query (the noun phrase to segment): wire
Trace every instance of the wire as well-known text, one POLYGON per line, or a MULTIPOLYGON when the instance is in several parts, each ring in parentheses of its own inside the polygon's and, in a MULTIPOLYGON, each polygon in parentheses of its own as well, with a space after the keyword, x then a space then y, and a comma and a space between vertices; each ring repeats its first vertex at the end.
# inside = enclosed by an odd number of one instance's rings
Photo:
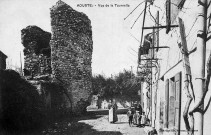
POLYGON ((162 11, 163 11, 162 8, 154 4, 154 6, 158 8, 162 11))
MULTIPOLYGON (((188 8, 191 2, 191 0, 190 1, 188 4, 187 8, 186 8, 186 10, 191 8, 188 8)), ((181 17, 183 17, 184 14, 181 17)), ((185 13, 183 12, 183 13, 185 13)))
POLYGON ((125 21, 136 9, 137 8, 143 3, 146 1, 144 1, 142 2, 137 6, 136 5, 135 9, 132 10, 127 17, 124 18, 125 21))
POLYGON ((137 55, 138 53, 138 52, 134 50, 134 49, 130 47, 131 51, 132 49, 137 55))
MULTIPOLYGON (((137 18, 131 27, 131 30, 135 24, 140 17, 144 11, 143 9, 142 11, 137 18)), ((149 6, 150 5, 146 6, 149 7, 149 6)))
POLYGON ((191 31, 198 19, 198 16, 195 20, 188 33, 186 36, 187 37, 188 37, 191 31))
MULTIPOLYGON (((153 19, 156 24, 157 24, 157 22, 155 18, 154 19, 154 15, 153 17, 150 10, 150 5, 148 9, 150 15, 153 19)), ((160 25, 159 23, 158 25, 160 25)))
POLYGON ((191 48, 191 51, 193 49, 195 44, 196 44, 197 40, 198 39, 196 39, 191 48))
POLYGON ((175 63, 178 62, 180 59, 180 51, 178 49, 177 55, 175 58, 174 64, 175 63), (177 58, 178 56, 178 60, 175 59, 177 58))
POLYGON ((196 36, 195 33, 197 33, 198 29, 197 29, 188 37, 187 41, 190 41, 188 40, 192 38, 190 37, 196 36))
MULTIPOLYGON (((179 6, 174 3, 170 2, 171 4, 179 8, 181 8, 179 6)), ((182 8, 185 9, 189 9, 191 8, 185 7, 182 8)), ((185 11, 180 10, 183 12, 185 11)))
POLYGON ((138 56, 132 53, 128 50, 129 53, 135 57, 136 57, 138 56))
MULTIPOLYGON (((148 9, 150 15, 153 19, 154 21, 157 25, 161 25, 162 24, 158 24, 157 21, 151 13, 150 9, 150 5, 148 9)), ((158 19, 159 19, 159 18, 158 17, 158 19)))
POLYGON ((131 36, 137 41, 140 43, 140 41, 134 36, 130 33, 129 32, 130 36, 131 36))

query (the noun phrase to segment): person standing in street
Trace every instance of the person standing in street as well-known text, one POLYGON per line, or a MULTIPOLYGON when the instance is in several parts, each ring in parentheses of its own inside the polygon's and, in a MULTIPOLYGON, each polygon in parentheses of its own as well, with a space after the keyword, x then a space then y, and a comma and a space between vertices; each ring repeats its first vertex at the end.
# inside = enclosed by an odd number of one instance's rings
POLYGON ((135 120, 135 124, 137 124, 137 126, 140 126, 141 119, 142 111, 142 107, 140 102, 138 102, 135 106, 135 113, 136 111, 135 120))
POLYGON ((137 105, 137 109, 139 112, 139 117, 138 122, 139 120, 139 125, 140 127, 142 116, 142 111, 143 113, 142 107, 140 101, 139 101, 137 105))
POLYGON ((131 127, 133 123, 132 124, 133 120, 133 114, 130 106, 127 113, 129 124, 130 128, 131 127))
POLYGON ((117 113, 118 107, 116 103, 116 101, 114 98, 113 101, 110 111, 109 109, 109 122, 112 123, 116 123, 114 122, 118 121, 117 113))
POLYGON ((117 113, 118 107, 116 103, 116 100, 114 98, 112 106, 113 110, 113 123, 117 121, 118 121, 117 113))

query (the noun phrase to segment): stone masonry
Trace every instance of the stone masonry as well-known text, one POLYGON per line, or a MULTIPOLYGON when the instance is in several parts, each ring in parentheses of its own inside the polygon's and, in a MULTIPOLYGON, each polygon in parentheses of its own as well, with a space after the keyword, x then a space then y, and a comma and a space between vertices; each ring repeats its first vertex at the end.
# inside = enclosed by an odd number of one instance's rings
POLYGON ((73 107, 74 112, 76 105, 78 101, 82 100, 87 101, 91 92, 92 85, 91 82, 92 71, 91 67, 92 53, 93 47, 91 22, 87 16, 83 13, 78 12, 73 9, 68 5, 62 1, 58 1, 55 6, 52 7, 50 12, 51 16, 52 35, 50 43, 51 49, 51 61, 52 73, 54 80, 62 82, 67 89, 72 101, 72 105, 67 103, 67 107, 73 107))
POLYGON ((51 33, 44 31, 40 28, 36 26, 29 26, 21 30, 21 37, 22 43, 24 47, 24 74, 25 76, 32 75, 34 76, 46 74, 48 73, 49 75, 51 72, 51 61, 50 56, 51 54, 50 47, 49 43, 51 38, 51 33))

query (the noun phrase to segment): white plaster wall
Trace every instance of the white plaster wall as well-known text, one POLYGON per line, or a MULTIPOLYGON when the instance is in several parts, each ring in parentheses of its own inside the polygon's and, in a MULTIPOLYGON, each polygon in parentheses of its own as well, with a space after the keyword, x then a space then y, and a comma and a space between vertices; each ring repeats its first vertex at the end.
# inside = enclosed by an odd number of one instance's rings
MULTIPOLYGON (((182 71, 182 88, 181 99, 182 97, 181 104, 181 130, 184 130, 185 130, 185 126, 184 121, 182 115, 186 101, 186 96, 184 92, 183 93, 184 82, 183 84, 184 78, 182 62, 175 66, 178 62, 178 61, 182 59, 182 56, 178 47, 178 42, 180 42, 180 37, 179 28, 175 28, 168 33, 170 34, 165 34, 165 30, 161 30, 160 33, 160 46, 168 46, 171 48, 167 49, 160 49, 157 56, 163 60, 159 61, 160 65, 161 65, 160 72, 161 76, 160 77, 164 75, 164 81, 159 81, 158 91, 157 96, 158 96, 157 101, 158 102, 156 111, 157 109, 156 129, 162 128, 162 124, 161 126, 159 120, 160 112, 160 104, 164 99, 165 84, 165 80, 174 76, 179 72, 182 71)), ((186 0, 184 7, 180 13, 179 12, 179 17, 183 19, 185 27, 186 37, 188 48, 189 51, 195 47, 197 47, 197 26, 199 25, 197 20, 196 20, 198 13, 197 9, 198 5, 198 0, 186 0)), ((195 52, 190 55, 190 60, 191 70, 193 78, 193 86, 195 83, 195 77, 196 79, 198 73, 197 68, 198 64, 196 60, 197 56, 197 52, 195 52)), ((209 130, 211 126, 211 108, 209 108, 204 116, 204 135, 208 135, 210 134, 209 130)), ((211 50, 211 40, 207 42, 206 55, 206 59, 207 59, 211 50)), ((210 90, 207 94, 205 101, 205 105, 207 104, 209 100, 211 95, 211 91, 210 90)), ((162 23, 160 24, 165 25, 165 19, 159 21, 162 23)), ((210 14, 211 8, 209 7, 208 11, 208 15, 210 14)), ((183 131, 182 131, 180 135, 187 134, 183 131)), ((191 105, 190 110, 194 105, 194 101, 191 105)), ((195 88, 195 94, 196 96, 198 92, 195 88)), ((177 19, 174 24, 178 24, 177 19)), ((163 13, 161 10, 160 12, 161 16, 163 13)), ((197 120, 195 120, 196 124, 197 120)), ((162 1, 158 1, 161 2, 162 4, 162 1)), ((161 8, 164 9, 166 8, 161 8)))

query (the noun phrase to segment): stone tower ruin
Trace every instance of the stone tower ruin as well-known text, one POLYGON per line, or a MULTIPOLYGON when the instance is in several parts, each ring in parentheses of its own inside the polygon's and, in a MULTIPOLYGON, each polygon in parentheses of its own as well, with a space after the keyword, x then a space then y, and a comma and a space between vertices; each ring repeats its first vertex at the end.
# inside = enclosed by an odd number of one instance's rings
POLYGON ((91 65, 93 45, 92 36, 92 31, 91 22, 87 16, 83 13, 75 11, 75 10, 65 3, 61 1, 58 1, 55 6, 52 7, 50 13, 51 17, 51 21, 52 33, 50 44, 51 48, 51 59, 52 75, 55 81, 58 81, 63 83, 67 90, 72 102, 72 106, 69 102, 66 106, 75 108, 78 101, 82 100, 87 101, 90 94, 92 86, 91 81, 92 72, 91 65))
POLYGON ((51 69, 50 65, 51 61, 50 55, 51 57, 51 52, 49 43, 51 38, 51 33, 47 32, 36 26, 27 26, 27 27, 21 30, 21 37, 22 43, 24 47, 24 76, 35 76, 47 74, 51 74, 51 69))

